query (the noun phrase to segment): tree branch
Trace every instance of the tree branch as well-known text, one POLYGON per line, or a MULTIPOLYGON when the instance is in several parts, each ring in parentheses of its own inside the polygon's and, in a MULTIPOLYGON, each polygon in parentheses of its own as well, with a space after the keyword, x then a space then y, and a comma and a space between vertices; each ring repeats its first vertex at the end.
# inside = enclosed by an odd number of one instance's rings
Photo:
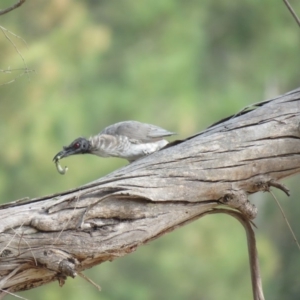
POLYGON ((20 1, 16 3, 10 7, 6 8, 7 9, 0 10, 0 15, 3 15, 17 8, 23 4, 23 2, 24 4, 26 0, 18 0, 20 1))
POLYGON ((217 209, 205 213, 201 216, 208 214, 213 214, 222 213, 227 214, 233 217, 239 221, 245 229, 247 238, 248 250, 249 260, 251 275, 252 287, 254 300, 265 300, 263 293, 262 283, 261 278, 257 251, 256 246, 256 241, 255 234, 249 221, 242 213, 235 211, 227 209, 217 209))
POLYGON ((293 17, 297 23, 300 28, 300 21, 297 15, 290 4, 289 4, 288 0, 283 0, 283 1, 293 17))
MULTIPOLYGON (((183 141, 177 141, 165 149, 148 156, 91 183, 75 189, 36 199, 26 199, 5 204, 0 207, 0 290, 14 292, 29 289, 57 280, 61 286, 68 276, 74 277, 84 270, 100 263, 120 257, 132 252, 140 246, 225 205, 231 209, 241 212, 247 221, 256 216, 256 208, 248 201, 248 194, 265 191, 267 186, 275 186, 287 192, 278 182, 283 178, 300 172, 300 132, 299 128, 300 114, 300 89, 258 104, 255 109, 241 112, 183 141)), ((263 299, 257 286, 254 293, 258 299, 263 299)), ((250 263, 254 269, 256 264, 253 259, 250 263)), ((260 273, 253 276, 258 278, 260 273)))

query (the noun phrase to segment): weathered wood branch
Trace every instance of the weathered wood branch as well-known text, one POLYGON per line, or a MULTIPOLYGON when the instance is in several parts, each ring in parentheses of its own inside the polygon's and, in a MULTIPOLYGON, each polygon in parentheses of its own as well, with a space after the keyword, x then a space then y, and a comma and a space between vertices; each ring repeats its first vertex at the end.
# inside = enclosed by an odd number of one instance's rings
POLYGON ((256 210, 248 200, 247 195, 260 191, 268 190, 271 185, 288 192, 278 181, 283 178, 298 173, 300 169, 300 135, 299 124, 300 90, 296 90, 280 97, 254 105, 253 110, 246 110, 211 127, 201 133, 182 141, 171 143, 169 147, 122 168, 92 183, 74 190, 40 198, 5 204, 0 207, 0 288, 11 292, 29 289, 57 279, 62 285, 67 276, 74 276, 83 270, 108 260, 112 260, 131 252, 141 245, 198 218, 204 214, 215 211, 220 205, 241 211, 247 219, 255 218, 256 210))

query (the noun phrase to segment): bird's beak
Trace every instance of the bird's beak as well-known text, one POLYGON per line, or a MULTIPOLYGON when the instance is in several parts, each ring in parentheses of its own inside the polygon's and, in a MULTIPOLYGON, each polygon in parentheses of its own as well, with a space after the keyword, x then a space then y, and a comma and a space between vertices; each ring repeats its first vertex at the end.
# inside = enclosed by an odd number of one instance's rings
POLYGON ((64 158, 71 155, 76 154, 76 152, 72 149, 65 147, 64 148, 64 149, 56 154, 53 159, 54 162, 57 162, 63 158, 64 158))

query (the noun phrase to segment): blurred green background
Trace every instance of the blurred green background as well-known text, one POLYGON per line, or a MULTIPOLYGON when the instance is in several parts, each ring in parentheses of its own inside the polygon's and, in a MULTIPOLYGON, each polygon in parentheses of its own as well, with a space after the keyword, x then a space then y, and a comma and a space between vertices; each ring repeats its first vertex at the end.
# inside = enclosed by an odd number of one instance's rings
MULTIPOLYGON (((21 76, 23 71, 4 72, 3 70, 24 68, 24 63, 4 33, 0 31, 0 76, 1 102, 0 117, 1 155, 0 186, 1 202, 7 202, 27 196, 36 197, 72 188, 90 182, 128 163, 116 158, 104 159, 86 155, 65 159, 70 171, 64 177, 58 174, 52 161, 53 156, 76 137, 94 135, 106 126, 119 121, 132 119, 154 124, 179 133, 178 138, 183 138, 200 131, 219 119, 235 113, 247 105, 284 93, 299 86, 300 31, 282 1, 164 0, 85 1, 53 0, 48 1, 28 1, 18 9, 1 17, 0 25, 26 40, 27 46, 17 37, 8 35, 22 54, 28 67, 36 72, 21 76), (13 83, 5 84, 17 77, 13 83)), ((60 289, 57 282, 19 295, 32 300, 73 299, 133 300, 172 299, 192 299, 219 300, 252 299, 245 234, 241 226, 228 216, 215 215, 203 218, 140 248, 134 253, 110 263, 104 263, 84 273, 102 286, 101 293, 81 278, 69 279, 64 287, 60 289)), ((261 193, 250 197, 259 208, 257 236, 265 295, 267 299, 300 299, 300 254, 275 203, 269 195, 261 193)), ((285 181, 293 195, 288 201, 284 194, 276 193, 297 235, 300 240, 298 196, 300 192, 299 175, 285 181)), ((11 6, 12 0, 1 0, 2 8, 11 6)), ((300 15, 300 2, 291 1, 294 8, 300 15)), ((7 299, 16 299, 10 295, 7 299)))

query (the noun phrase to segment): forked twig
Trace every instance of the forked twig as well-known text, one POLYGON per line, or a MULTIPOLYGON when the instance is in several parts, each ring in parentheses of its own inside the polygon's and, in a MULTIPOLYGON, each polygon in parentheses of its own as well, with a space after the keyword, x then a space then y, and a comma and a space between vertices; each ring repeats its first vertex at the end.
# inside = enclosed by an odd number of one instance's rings
MULTIPOLYGON (((21 58, 23 62, 24 67, 25 68, 20 70, 24 71, 13 79, 0 85, 1 86, 14 82, 20 77, 24 75, 34 71, 34 70, 29 69, 23 56, 14 42, 10 37, 9 35, 11 35, 19 39, 27 46, 26 42, 24 39, 5 28, 1 26, 0 25, 0 29, 6 38, 13 46, 15 50, 21 58)), ((3 73, 10 73, 13 71, 19 70, 17 69, 8 69, 6 70, 0 70, 3 73)))
POLYGON ((19 50, 16 45, 12 40, 7 33, 11 34, 16 37, 22 40, 25 44, 26 46, 26 42, 23 39, 16 35, 11 32, 5 28, 1 26, 0 27, 0 28, 6 38, 7 39, 8 39, 11 44, 12 44, 16 51, 18 53, 22 60, 25 68, 27 71, 28 67, 23 56, 19 50))

